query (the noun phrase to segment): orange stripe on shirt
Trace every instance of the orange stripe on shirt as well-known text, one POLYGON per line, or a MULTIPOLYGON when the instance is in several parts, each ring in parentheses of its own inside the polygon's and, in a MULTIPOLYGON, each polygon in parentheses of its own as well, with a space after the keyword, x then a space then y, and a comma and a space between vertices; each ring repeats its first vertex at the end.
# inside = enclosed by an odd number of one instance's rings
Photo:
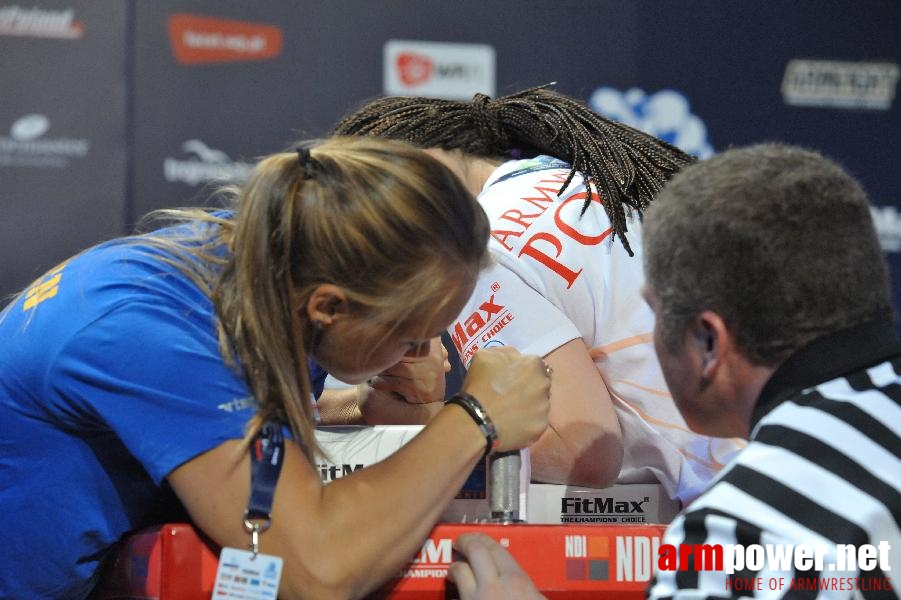
MULTIPOLYGON (((662 428, 679 431, 695 435, 700 435, 687 428, 675 423, 673 423, 652 416, 639 407, 611 391, 611 395, 615 396, 618 400, 633 410, 644 420, 649 424, 656 425, 662 428)), ((711 438, 707 440, 707 449, 708 459, 706 460, 687 451, 685 448, 677 447, 677 451, 688 459, 718 471, 725 465, 717 460, 713 451, 713 444, 714 440, 711 438)), ((646 388, 642 388, 651 393, 655 393, 669 397, 668 393, 655 392, 646 388)), ((740 440, 739 446, 745 445, 745 440, 740 440)), ((619 380, 618 383, 623 383, 630 384, 630 382, 619 380)))
POLYGON ((602 346, 597 346, 589 349, 589 354, 593 360, 597 360, 620 350, 638 345, 652 343, 653 339, 650 333, 637 335, 619 340, 613 342, 602 346))

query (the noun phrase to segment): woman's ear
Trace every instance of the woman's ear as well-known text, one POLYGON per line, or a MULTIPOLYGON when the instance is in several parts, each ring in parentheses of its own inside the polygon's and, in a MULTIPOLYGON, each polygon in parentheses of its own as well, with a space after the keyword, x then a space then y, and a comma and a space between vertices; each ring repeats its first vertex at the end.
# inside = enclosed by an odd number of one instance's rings
POLYGON ((315 288, 307 301, 305 308, 310 322, 317 328, 326 327, 332 324, 339 316, 348 313, 349 307, 346 293, 341 287, 331 284, 321 284, 315 288))

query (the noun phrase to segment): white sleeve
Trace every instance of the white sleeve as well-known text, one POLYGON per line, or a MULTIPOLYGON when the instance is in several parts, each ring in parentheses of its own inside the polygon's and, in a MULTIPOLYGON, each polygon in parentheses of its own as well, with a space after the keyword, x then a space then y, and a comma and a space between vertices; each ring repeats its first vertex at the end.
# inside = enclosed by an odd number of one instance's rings
POLYGON ((457 319, 450 327, 450 334, 464 364, 468 366, 475 351, 482 348, 497 346, 511 346, 524 353, 544 356, 565 343, 581 336, 576 327, 556 306, 527 284, 516 274, 502 264, 496 263, 480 273, 473 294, 457 319))

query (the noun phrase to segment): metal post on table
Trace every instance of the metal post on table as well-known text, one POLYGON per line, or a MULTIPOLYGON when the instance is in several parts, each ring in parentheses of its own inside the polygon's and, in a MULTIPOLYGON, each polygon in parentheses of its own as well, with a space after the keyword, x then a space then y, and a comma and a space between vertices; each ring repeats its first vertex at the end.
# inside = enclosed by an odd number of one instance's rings
POLYGON ((515 451, 495 453, 489 456, 488 472, 489 484, 489 502, 492 522, 507 523, 520 522, 520 474, 522 463, 520 451, 515 451))

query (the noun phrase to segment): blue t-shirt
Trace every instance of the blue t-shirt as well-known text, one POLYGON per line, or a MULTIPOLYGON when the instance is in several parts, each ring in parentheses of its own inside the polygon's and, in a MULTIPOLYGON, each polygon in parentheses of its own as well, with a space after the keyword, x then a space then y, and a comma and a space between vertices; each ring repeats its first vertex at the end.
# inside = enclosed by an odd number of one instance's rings
POLYGON ((84 598, 95 584, 100 563, 125 532, 185 516, 164 478, 176 467, 225 441, 242 437, 255 405, 241 376, 222 361, 211 301, 174 267, 160 260, 158 251, 143 245, 113 241, 89 250, 45 275, 0 314, 0 511, 12 521, 0 566, 0 598, 84 598))

